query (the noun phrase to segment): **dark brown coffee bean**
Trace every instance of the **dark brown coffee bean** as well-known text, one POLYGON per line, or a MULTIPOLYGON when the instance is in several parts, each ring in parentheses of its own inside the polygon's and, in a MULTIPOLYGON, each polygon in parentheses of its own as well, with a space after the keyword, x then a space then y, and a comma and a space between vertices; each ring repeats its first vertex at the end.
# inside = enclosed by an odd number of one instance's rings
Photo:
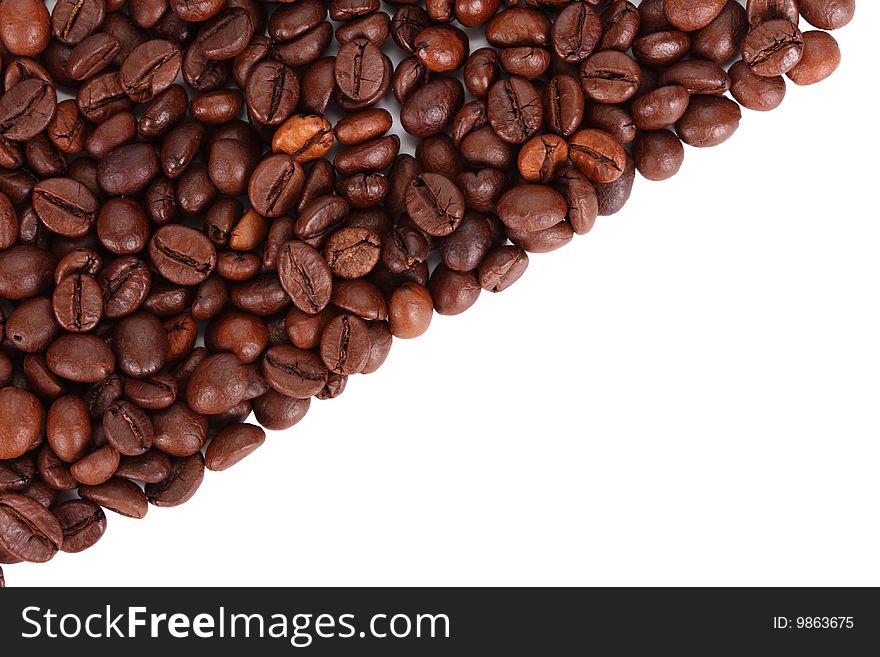
POLYGON ((209 427, 208 418, 191 410, 183 403, 174 403, 168 408, 153 415, 154 436, 153 441, 154 446, 163 453, 173 457, 186 457, 194 454, 203 448, 207 440, 209 427))
POLYGON ((0 495, 0 548, 17 559, 33 562, 46 562, 56 555, 63 542, 63 531, 55 516, 37 502, 25 496, 11 493, 0 495))
POLYGON ((794 24, 787 20, 768 20, 751 31, 742 42, 742 58, 755 74, 765 77, 772 77, 788 72, 802 59, 804 48, 804 43, 802 34, 794 24))
POLYGON ((731 79, 730 93, 742 106, 755 111, 769 111, 778 107, 784 99, 786 91, 785 79, 781 76, 769 77, 762 77, 754 74, 746 63, 740 60, 732 65, 728 71, 731 79))
POLYGON ((799 16, 798 0, 748 0, 746 7, 748 23, 751 28, 755 28, 767 20, 782 19, 790 20, 793 24, 798 24, 799 16))
POLYGON ((155 375, 165 364, 168 345, 165 332, 160 321, 155 316, 142 312, 138 312, 121 319, 116 325, 113 335, 113 349, 116 356, 117 367, 127 376, 135 378, 143 378, 155 375))
POLYGON ((292 346, 276 346, 268 349, 265 353, 262 363, 263 374, 266 380, 273 389, 284 395, 301 399, 306 399, 318 393, 324 386, 327 371, 320 358, 310 351, 302 350, 292 346))
POLYGON ((112 351, 102 339, 90 334, 71 334, 62 334, 49 346, 46 355, 46 361, 51 371, 58 376, 68 380, 84 383, 92 383, 105 379, 113 370, 115 366, 115 359, 112 351))
POLYGON ((105 3, 101 0, 58 0, 52 12, 52 29, 55 36, 59 41, 67 45, 76 45, 95 31, 105 19, 105 3))
POLYGON ((409 185, 406 196, 407 211, 412 220, 427 234, 437 236, 444 236, 453 232, 459 225, 464 215, 464 198, 457 186, 447 178, 441 175, 432 173, 424 173, 413 178, 409 185))
POLYGON ((106 517, 102 509, 94 503, 83 499, 73 499, 62 503, 52 510, 62 529, 63 539, 60 549, 65 552, 72 553, 78 553, 92 546, 98 542, 105 532, 107 523, 106 517))
POLYGON ((114 477, 99 485, 81 485, 78 491, 81 497, 90 501, 104 508, 129 518, 142 519, 146 514, 148 509, 147 500, 142 489, 131 481, 118 477, 114 477))
POLYGON ((556 54, 566 62, 580 62, 584 60, 596 49, 602 38, 602 23, 601 19, 594 9, 586 3, 571 3, 564 7, 553 23, 551 31, 551 40, 556 54))
POLYGON ((132 257, 121 257, 111 262, 100 274, 98 280, 103 290, 104 316, 108 318, 116 318, 131 314, 139 308, 149 294, 152 276, 148 267, 142 260, 132 257))
POLYGON ((12 54, 21 56, 34 57, 45 50, 50 40, 50 17, 45 3, 38 0, 13 0, 6 2, 0 3, 0 42, 12 54))
POLYGON ((37 444, 39 440, 43 426, 43 412, 38 400, 32 393, 12 387, 5 387, 0 390, 0 453, 0 460, 14 459, 20 457, 37 444))
POLYGON ((116 36, 103 32, 98 32, 84 39, 73 50, 67 64, 68 73, 73 80, 80 81, 85 80, 99 73, 109 66, 121 48, 121 42, 116 36))
POLYGON ((69 178, 50 178, 39 183, 35 186, 32 197, 33 206, 43 223, 53 232, 70 237, 82 236, 90 230, 97 217, 98 204, 93 194, 83 185, 69 178))
POLYGON ((449 123, 462 104, 463 100, 463 89, 461 83, 456 79, 445 77, 437 77, 429 81, 410 95, 403 104, 400 116, 401 123, 406 132, 417 137, 428 137, 442 131, 449 123))
POLYGON ((631 106, 631 114, 634 125, 641 130, 658 130, 674 124, 683 116, 690 102, 690 95, 687 89, 680 85, 672 84, 660 87, 636 99, 631 106))
POLYGON ((208 357, 196 366, 187 385, 187 403, 194 412, 205 414, 215 414, 224 412, 244 399, 248 383, 248 375, 246 367, 233 354, 222 353, 208 357))
POLYGON ((320 347, 321 358, 329 371, 347 375, 359 373, 366 364, 370 349, 370 342, 367 325, 361 318, 352 315, 344 314, 335 318, 328 323, 321 338, 320 347))
POLYGON ((738 127, 741 116, 741 110, 737 103, 724 97, 718 96, 696 96, 691 99, 688 109, 676 125, 676 131, 683 142, 689 145, 697 147, 710 147, 722 143, 731 137, 738 127))
POLYGON ((180 47, 169 41, 161 39, 154 39, 143 43, 134 48, 124 60, 119 73, 120 82, 126 94, 136 103, 142 103, 150 100, 172 85, 181 69, 182 57, 180 47))
POLYGON ((277 431, 288 429, 298 423, 306 414, 310 405, 310 399, 299 399, 283 395, 273 389, 254 400, 253 406, 256 419, 266 429, 277 431))
POLYGON ((481 288, 491 292, 499 292, 507 288, 519 279, 525 271, 528 265, 528 256, 521 248, 514 246, 500 246, 487 255, 479 267, 479 276, 481 288))
POLYGON ((77 482, 90 486, 95 486, 102 484, 110 478, 119 466, 119 451, 111 445, 106 445, 85 456, 70 466, 70 473, 77 482))
POLYGON ((299 80, 293 70, 281 62, 261 61, 253 67, 248 77, 245 89, 247 104, 253 118, 261 123, 269 125, 280 125, 293 113, 299 100, 300 92, 299 80))
POLYGON ((727 0, 664 0, 664 15, 669 22, 679 29, 686 31, 694 31, 705 27, 712 22, 724 8, 727 0))
POLYGON ((729 89, 730 79, 725 70, 713 62, 698 60, 687 60, 674 65, 667 69, 660 77, 658 82, 660 86, 677 84, 683 86, 692 94, 702 94, 717 95, 725 93, 729 89))
POLYGON ((311 314, 319 313, 329 302, 332 290, 332 273, 329 266, 318 251, 304 242, 290 241, 281 246, 277 262, 278 278, 284 290, 288 293, 295 306, 304 312, 311 314))
POLYGON ((52 305, 55 318, 62 327, 71 332, 87 332, 93 330, 99 323, 103 315, 103 291, 94 277, 87 274, 75 273, 67 276, 59 282, 53 293, 52 305))
POLYGON ((629 99, 638 91, 641 80, 640 68, 637 62, 625 54, 614 50, 598 51, 583 62, 580 72, 580 79, 582 87, 587 96, 600 103, 621 103, 629 99))
POLYGON ((211 442, 205 454, 205 466, 212 471, 222 471, 237 463, 257 449, 265 440, 265 433, 262 428, 250 424, 238 423, 222 429, 211 442))
POLYGON ((146 107, 138 122, 138 133, 146 139, 154 139, 167 133, 185 116, 187 108, 187 94, 182 86, 174 84, 153 98, 146 107))
POLYGON ((304 181, 303 169, 294 158, 286 154, 278 153, 265 158, 254 170, 248 186, 248 197, 254 209, 262 215, 268 217, 278 217, 287 213, 297 202, 301 193, 304 181))
POLYGON ((496 82, 489 91, 488 101, 488 117, 494 131, 505 142, 516 144, 524 143, 540 129, 543 119, 543 110, 540 96, 531 84, 523 78, 513 77, 506 80, 496 82))
POLYGON ((115 476, 135 481, 149 483, 156 483, 165 479, 171 471, 171 460, 157 449, 154 448, 139 456, 122 458, 115 476))
POLYGON ((120 146, 102 158, 99 164, 97 174, 97 181, 103 191, 114 196, 132 195, 143 191, 159 172, 159 162, 154 148, 147 144, 136 143, 120 146))
POLYGON ((125 395, 140 407, 149 410, 158 410, 166 408, 175 401, 177 394, 177 381, 168 374, 160 374, 155 376, 142 379, 127 379, 124 386, 125 395))
POLYGON ((565 136, 570 136, 580 127, 584 114, 584 95, 581 87, 577 79, 569 75, 559 75, 552 78, 545 88, 543 95, 543 115, 548 129, 565 136))
POLYGON ((665 180, 678 173, 684 158, 684 150, 680 140, 675 134, 667 130, 641 132, 633 144, 633 157, 638 171, 646 178, 650 180, 665 180))
POLYGON ((626 161, 626 153, 621 144, 610 135, 602 131, 593 129, 586 129, 578 132, 572 137, 569 143, 569 156, 573 164, 587 176, 591 181, 601 183, 611 183, 622 175, 626 161))
POLYGON ((26 141, 33 138, 48 126, 56 111, 56 96, 54 88, 43 80, 34 78, 21 81, 3 94, 0 98, 0 136, 11 141, 26 141))
POLYGON ((429 326, 433 315, 433 301, 427 288, 414 282, 409 281, 404 283, 394 291, 388 305, 388 317, 390 332, 396 337, 408 339, 417 337, 425 333, 429 326))
POLYGON ((381 240, 377 235, 368 229, 357 227, 342 228, 330 236, 324 248, 324 255, 332 272, 337 276, 344 279, 352 279, 359 278, 368 274, 378 261, 381 247, 381 240))
POLYGON ((802 59, 785 75, 797 85, 808 85, 817 83, 829 77, 839 66, 841 59, 840 49, 836 40, 828 33, 821 31, 809 31, 802 34, 804 46, 802 59))
POLYGON ((853 18, 855 11, 855 0, 799 0, 799 6, 801 14, 806 21, 815 27, 826 30, 832 30, 840 28, 848 24, 853 18))
POLYGON ((149 245, 150 259, 157 270, 168 280, 181 285, 197 285, 208 277, 216 265, 216 249, 203 233, 182 225, 167 225, 159 229, 154 235, 149 245))

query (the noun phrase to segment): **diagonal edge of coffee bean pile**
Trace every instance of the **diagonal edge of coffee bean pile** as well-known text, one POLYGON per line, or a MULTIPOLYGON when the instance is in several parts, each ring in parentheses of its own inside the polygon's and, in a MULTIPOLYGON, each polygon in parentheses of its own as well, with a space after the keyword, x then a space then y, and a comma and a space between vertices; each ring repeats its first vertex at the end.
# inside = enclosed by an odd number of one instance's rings
POLYGON ((827 32, 851 22, 855 0, 658 0, 426 0, 424 8, 415 0, 320 0, 273 3, 254 0, 59 0, 50 11, 41 0, 0 0, 3 75, 0 118, 0 563, 41 562, 95 545, 107 528, 105 510, 142 519, 150 506, 177 506, 193 497, 207 470, 223 471, 264 443, 264 428, 288 429, 305 416, 311 400, 341 395, 350 375, 372 373, 385 361, 394 338, 414 338, 426 332, 434 312, 453 315, 471 308, 483 290, 500 293, 526 271, 529 252, 549 252, 590 230, 598 216, 616 213, 630 196, 636 173, 661 181, 679 172, 686 146, 718 146, 736 132, 742 107, 763 112, 781 105, 787 82, 808 85, 828 77, 841 62, 837 41, 827 32), (401 153, 393 113, 377 105, 391 93, 399 104, 399 125, 419 141, 415 155, 401 153), (479 29, 490 46, 472 51, 464 29, 479 29))

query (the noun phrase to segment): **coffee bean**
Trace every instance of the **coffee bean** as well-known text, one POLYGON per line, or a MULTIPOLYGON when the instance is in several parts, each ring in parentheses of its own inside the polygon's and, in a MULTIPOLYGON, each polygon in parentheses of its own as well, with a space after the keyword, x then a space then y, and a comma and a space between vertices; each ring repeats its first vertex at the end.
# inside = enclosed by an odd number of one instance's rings
POLYGON ((255 210, 265 217, 278 217, 289 211, 296 203, 302 190, 304 179, 304 174, 302 168, 293 157, 286 154, 279 153, 266 158, 253 170, 248 187, 248 197, 255 210))
POLYGON ((143 43, 134 48, 124 61, 119 72, 120 82, 126 94, 136 103, 147 102, 166 89, 173 83, 181 69, 182 57, 180 47, 169 41, 161 39, 154 39, 143 43))
POLYGON ((447 178, 439 174, 425 173, 412 178, 406 193, 406 208, 410 217, 425 233, 435 236, 443 236, 452 233, 459 225, 464 215, 464 199, 458 187, 447 178))
POLYGON ((158 271, 168 280, 183 285, 195 285, 206 279, 216 266, 216 251, 212 243, 200 231, 181 225, 168 225, 161 228, 154 234, 149 246, 150 259, 158 271))
MULTIPOLYGON (((152 419, 154 430, 153 445, 163 453, 173 457, 185 457, 194 454, 203 448, 207 440, 209 425, 207 417, 195 412, 182 403, 174 403, 168 408, 153 415, 152 419)), ((157 483, 165 477, 157 479, 153 476, 151 483, 157 483)), ((167 468, 170 472, 170 461, 167 468)))
POLYGON ((187 402, 190 408, 198 413, 209 414, 218 414, 226 411, 243 400, 246 393, 248 382, 247 370, 234 354, 222 353, 207 358, 195 367, 187 385, 187 402))
POLYGON ((52 232, 69 237, 76 237, 84 235, 91 229, 97 218, 98 203, 93 194, 83 185, 69 178, 51 178, 41 182, 35 186, 32 196, 33 207, 46 227, 52 232))
POLYGON ((245 91, 247 106, 253 117, 258 122, 269 125, 278 125, 284 122, 293 112, 299 100, 300 92, 299 80, 293 70, 281 62, 263 61, 254 66, 248 76, 245 91))
POLYGON ((488 117, 494 131, 505 142, 516 144, 523 143, 536 133, 541 126, 543 118, 543 110, 540 97, 532 85, 525 78, 513 77, 506 80, 496 82, 489 91, 488 100, 488 117))
POLYGON ((803 34, 803 55, 800 61, 785 74, 796 84, 801 85, 815 84, 827 78, 836 70, 840 63, 841 55, 837 42, 830 34, 820 31, 808 31, 803 34))
POLYGON ((802 35, 795 25, 787 20, 778 19, 764 22, 748 34, 742 42, 742 58, 755 74, 765 77, 771 77, 783 74, 792 69, 800 60, 803 55, 804 44, 802 35))
POLYGON ((61 551, 71 553, 78 553, 94 545, 103 535, 106 529, 107 522, 106 517, 101 507, 94 503, 83 499, 73 499, 62 503, 52 510, 62 529, 63 541, 60 547, 61 551))
POLYGON ((46 354, 46 361, 51 371, 62 378, 81 383, 91 383, 99 381, 107 377, 113 370, 115 366, 115 359, 112 351, 102 339, 90 334, 74 333, 60 335, 48 348, 46 354))
POLYGON ((93 276, 86 274, 74 273, 59 281, 53 293, 52 304, 55 318, 62 327, 71 332, 87 332, 93 330, 99 323, 103 315, 103 293, 99 284, 93 276))
POLYGON ((622 175, 626 160, 626 153, 621 144, 610 135, 602 131, 593 129, 585 129, 574 134, 569 142, 569 155, 572 163, 588 177, 591 181, 599 183, 611 183, 622 175))
POLYGON ((12 387, 0 388, 0 460, 14 459, 20 457, 33 447, 38 444, 43 426, 43 410, 38 400, 32 393, 12 387))
POLYGON ((104 508, 129 518, 142 519, 148 511, 147 500, 141 488, 129 480, 118 477, 114 477, 99 485, 81 485, 78 490, 80 496, 104 508))
POLYGON ((500 246, 488 254, 479 267, 479 280, 482 288, 491 292, 499 292, 506 289, 520 278, 528 266, 528 256, 521 248, 514 246, 500 246))
POLYGON ((254 409, 255 417, 261 425, 270 430, 279 431, 288 429, 298 423, 306 414, 310 405, 310 398, 300 399, 284 395, 273 389, 254 400, 254 409))
POLYGON ((580 62, 584 60, 596 49, 602 38, 602 22, 595 10, 586 3, 570 3, 563 8, 553 23, 551 31, 551 38, 554 49, 557 55, 566 62, 580 62))
POLYGON ((0 136, 11 141, 26 141, 33 138, 48 126, 56 111, 56 94, 53 86, 43 80, 34 78, 21 81, 5 92, 0 98, 0 136))
POLYGON ((250 424, 238 423, 222 429, 211 442, 205 454, 205 466, 212 471, 222 471, 237 463, 257 449, 265 440, 265 432, 259 427, 250 424))
POLYGON ((264 377, 271 387, 280 393, 292 397, 305 399, 318 393, 324 386, 327 371, 320 358, 311 352, 303 350, 290 346, 275 346, 268 349, 265 353, 262 363, 262 369, 264 377))
POLYGON ((848 24, 853 18, 855 11, 855 0, 799 0, 798 4, 802 16, 808 23, 820 29, 831 30, 840 28, 848 24))
POLYGON ((381 248, 381 240, 375 233, 363 228, 344 228, 330 235, 324 247, 324 256, 332 273, 339 278, 348 279, 356 279, 367 275, 373 268, 379 260, 381 248))
POLYGON ((282 245, 277 261, 278 277, 284 290, 288 293, 295 306, 306 313, 313 314, 321 311, 329 302, 332 290, 332 274, 330 268, 319 252, 307 244, 299 241, 289 241, 282 245))
POLYGON ((666 0, 664 4, 664 15, 669 22, 679 29, 686 31, 694 31, 705 27, 711 23, 724 8, 727 0, 666 0))
POLYGON ((683 142, 689 145, 699 147, 710 147, 722 143, 731 137, 738 127, 741 116, 741 110, 735 102, 721 96, 696 96, 691 99, 688 109, 676 125, 676 131, 683 142))
POLYGON ((45 562, 51 560, 61 547, 64 539, 62 528, 55 516, 37 502, 22 495, 8 493, 0 495, 0 548, 17 559, 33 562, 45 562))
POLYGON ((636 139, 633 145, 633 157, 637 168, 644 178, 657 181, 669 179, 678 172, 684 159, 684 150, 680 140, 675 134, 667 130, 642 132, 636 139))

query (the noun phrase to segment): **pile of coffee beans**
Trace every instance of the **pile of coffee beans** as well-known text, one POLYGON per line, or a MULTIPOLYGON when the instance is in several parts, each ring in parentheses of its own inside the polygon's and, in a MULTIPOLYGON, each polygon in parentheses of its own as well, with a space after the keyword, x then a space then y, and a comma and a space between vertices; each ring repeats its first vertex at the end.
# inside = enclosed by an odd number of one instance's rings
POLYGON ((832 74, 840 60, 838 44, 828 33, 853 19, 854 0, 533 0, 388 0, 295 0, 58 0, 50 10, 42 0, 0 0, 3 91, 0 104, 0 563, 49 561, 59 550, 78 553, 102 538, 109 511, 142 519, 150 506, 177 506, 194 496, 207 470, 224 471, 264 443, 263 428, 288 429, 304 417, 312 399, 340 396, 350 375, 372 373, 385 361, 394 337, 414 338, 426 332, 434 312, 457 315, 473 305, 483 290, 500 293, 524 274, 531 253, 556 250, 626 204, 637 173, 652 181, 678 173, 687 146, 720 145, 736 131, 744 108, 765 112, 781 105, 788 83, 813 84, 832 74), (395 122, 419 141, 414 155, 401 153, 395 122), (470 40, 480 33, 490 45, 471 51, 470 40))

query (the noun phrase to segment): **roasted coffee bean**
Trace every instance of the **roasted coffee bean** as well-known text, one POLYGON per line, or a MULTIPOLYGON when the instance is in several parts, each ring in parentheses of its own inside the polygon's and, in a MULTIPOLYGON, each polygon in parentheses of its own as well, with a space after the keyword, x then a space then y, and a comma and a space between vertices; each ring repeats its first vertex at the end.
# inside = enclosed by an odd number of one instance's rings
POLYGON ((525 181, 547 183, 554 179, 559 170, 568 159, 568 146, 564 139, 557 135, 543 135, 534 137, 523 145, 520 151, 518 159, 518 166, 520 174, 525 181))
POLYGON ((389 302, 388 309, 389 325, 391 333, 396 337, 408 339, 420 336, 428 329, 433 315, 433 301, 427 288, 414 282, 405 282, 394 291, 389 302))
POLYGON ((560 12, 553 24, 551 30, 551 40, 556 54, 563 60, 567 62, 580 62, 584 60, 596 49, 602 38, 602 21, 597 12, 587 3, 572 3, 565 6, 560 12))
POLYGON ((289 295, 295 306, 306 313, 313 314, 321 311, 329 302, 332 290, 332 273, 329 266, 318 251, 304 242, 290 241, 282 245, 278 255, 277 265, 278 277, 283 288, 289 295))
POLYGON ((255 65, 249 73, 245 89, 245 95, 248 108, 255 121, 269 125, 278 125, 284 122, 293 112, 299 100, 300 94, 299 80, 293 70, 281 62, 263 61, 255 65))
POLYGON ((637 62, 625 54, 614 50, 598 51, 585 60, 580 70, 581 85, 585 93, 592 99, 601 103, 621 103, 632 97, 639 89, 641 78, 640 68, 637 62))
POLYGON ((700 94, 717 95, 725 93, 729 89, 730 78, 722 68, 713 62, 698 60, 688 60, 676 64, 667 69, 660 77, 658 81, 660 86, 672 85, 676 84, 685 87, 690 94, 700 94))
POLYGON ((187 402, 192 410, 198 413, 213 414, 224 412, 244 399, 246 393, 248 378, 247 369, 234 354, 222 353, 207 358, 197 365, 191 376, 187 385, 187 402))
POLYGON ((495 133, 506 142, 514 144, 524 143, 540 129, 543 119, 543 110, 540 96, 531 84, 523 78, 513 77, 506 80, 496 82, 489 91, 488 100, 488 118, 495 133))
POLYGON ((801 59, 803 55, 804 45, 803 36, 796 26, 788 20, 777 19, 767 21, 751 31, 742 42, 742 58, 755 74, 765 77, 771 77, 783 74, 792 69, 801 59))
POLYGON ((406 195, 406 208, 411 219, 428 235, 443 236, 450 234, 458 227, 464 215, 464 197, 456 185, 447 178, 439 174, 425 173, 414 177, 408 187, 406 195))
POLYGON ((62 528, 55 516, 36 501, 19 494, 5 493, 0 496, 0 548, 16 559, 33 562, 45 562, 53 558, 61 547, 64 539, 62 528))
POLYGON ((492 48, 481 48, 471 53, 465 63, 463 76, 465 84, 472 95, 477 98, 486 98, 490 89, 497 79, 499 65, 497 51, 492 48))
POLYGON ((21 81, 8 90, 0 98, 0 136, 11 141, 26 141, 33 138, 48 126, 56 111, 56 94, 52 85, 41 79, 34 78, 21 81))
POLYGON ((633 156, 636 167, 643 177, 655 181, 668 179, 678 172, 684 159, 684 150, 680 140, 673 132, 666 130, 642 132, 633 143, 633 156))
POLYGON ((149 410, 157 410, 165 408, 172 404, 177 396, 177 381, 168 374, 160 374, 155 376, 142 379, 126 379, 124 387, 125 395, 140 407, 149 410))
POLYGON ((301 164, 323 157, 333 145, 333 133, 331 125, 324 117, 313 115, 303 115, 299 114, 291 117, 279 127, 272 139, 272 150, 277 153, 281 152, 289 154, 296 162, 301 164))
POLYGON ((250 424, 238 423, 227 427, 220 431, 212 441, 205 453, 205 466, 212 471, 222 471, 237 463, 257 449, 265 440, 265 433, 262 428, 250 424))
POLYGON ((786 86, 784 78, 780 76, 770 77, 761 77, 752 72, 748 65, 740 60, 732 65, 729 70, 731 81, 730 93, 744 107, 757 111, 767 111, 777 108, 785 98, 786 86))
POLYGON ((105 379, 113 370, 115 366, 115 359, 113 353, 103 340, 94 335, 70 333, 61 335, 48 347, 46 354, 46 362, 50 370, 58 376, 68 380, 83 383, 92 383, 105 379))
POLYGON ((98 281, 103 290, 104 316, 112 319, 131 314, 139 308, 146 298, 150 290, 152 277, 150 271, 145 262, 137 258, 131 257, 121 257, 113 261, 100 273, 98 281))
POLYGON ((78 490, 80 496, 104 508, 129 518, 142 519, 146 514, 148 509, 147 500, 142 489, 131 481, 118 477, 113 477, 106 482, 96 485, 81 485, 78 490))
POLYGON ((330 235, 324 247, 324 257, 332 273, 339 278, 348 279, 356 279, 367 275, 373 268, 379 260, 381 247, 381 239, 371 231, 363 228, 344 228, 330 235))
POLYGON ((39 0, 11 0, 0 3, 0 42, 11 54, 20 56, 33 57, 44 51, 49 43, 51 34, 50 29, 50 16, 45 3, 39 0))
POLYGON ((70 237, 77 237, 86 234, 95 222, 97 217, 98 203, 93 194, 83 185, 69 178, 50 178, 39 183, 34 187, 32 198, 33 207, 42 221, 51 232, 70 237))
POLYGON ((564 136, 570 136, 579 128, 583 120, 585 103, 582 89, 577 79, 569 75, 557 75, 551 79, 544 89, 542 104, 543 104, 543 115, 548 129, 564 136))
POLYGON ((699 147, 710 147, 722 143, 731 137, 738 127, 741 116, 741 110, 735 102, 720 96, 694 96, 691 100, 687 110, 680 120, 676 123, 676 131, 683 142, 689 145, 699 147))
POLYGON ((187 108, 187 94, 182 86, 174 84, 153 98, 147 106, 138 122, 138 131, 141 136, 147 139, 153 139, 163 136, 173 128, 185 115, 187 108))
POLYGON ((288 429, 298 423, 306 414, 310 405, 310 399, 299 399, 281 394, 273 389, 254 400, 253 409, 258 422, 267 429, 277 431, 288 429))
POLYGON ((634 125, 641 130, 657 130, 674 124, 681 118, 687 109, 690 101, 690 95, 687 89, 680 85, 673 84, 660 87, 636 99, 631 106, 631 115, 634 125))
POLYGON ((99 323, 103 315, 103 293, 101 287, 93 276, 87 274, 73 273, 59 281, 53 293, 52 304, 55 318, 62 327, 69 331, 76 332, 87 332, 93 330, 99 323))
POLYGON ((282 394, 301 399, 306 399, 318 393, 324 386, 327 370, 320 358, 310 351, 302 350, 292 346, 275 346, 269 348, 264 355, 262 363, 262 369, 265 379, 273 389, 282 394))
POLYGON ((183 403, 174 403, 168 408, 153 415, 152 419, 154 430, 153 443, 155 447, 163 453, 173 457, 185 457, 194 454, 203 448, 207 440, 209 427, 208 418, 191 410, 183 403))
POLYGON ((822 81, 832 74, 840 64, 841 56, 837 41, 828 33, 821 31, 811 31, 803 33, 803 55, 800 61, 785 74, 797 85, 809 85, 822 81))
POLYGON ((815 27, 826 30, 838 29, 848 24, 853 18, 855 11, 855 0, 799 0, 798 4, 802 17, 809 23, 815 27))
MULTIPOLYGON (((461 106, 463 101, 463 91, 461 83, 456 79, 445 77, 438 77, 432 79, 411 94, 402 107, 400 117, 401 123, 406 132, 417 137, 428 137, 438 133, 444 129, 461 106)), ((516 110, 508 102, 507 108, 510 112, 516 110)), ((524 79, 522 83, 529 84, 524 79)), ((534 114, 528 111, 523 113, 534 114)))
POLYGON ((158 271, 169 281, 183 285, 196 285, 208 277, 216 265, 216 251, 213 245, 204 234, 194 229, 180 225, 167 225, 157 230, 149 244, 150 259, 158 271))
POLYGON ((479 277, 481 288, 491 292, 499 292, 507 288, 519 279, 525 271, 528 265, 528 256, 521 248, 514 246, 500 246, 488 254, 479 267, 479 277))
POLYGON ((254 209, 262 215, 268 217, 278 217, 286 213, 295 206, 301 193, 304 181, 304 175, 302 167, 292 156, 282 153, 277 153, 266 158, 253 170, 248 186, 248 197, 254 209))
POLYGON ((610 135, 602 131, 593 129, 586 129, 575 133, 569 142, 569 156, 573 164, 587 176, 591 181, 599 183, 608 183, 612 182, 622 175, 626 160, 626 152, 621 144, 610 135))
POLYGON ((779 19, 786 19, 797 25, 799 16, 798 0, 748 0, 746 7, 748 23, 751 28, 756 28, 762 23, 768 20, 779 19))
POLYGON ((669 22, 679 29, 686 31, 694 31, 705 27, 713 21, 724 8, 727 0, 664 0, 664 15, 669 22))
POLYGON ((116 477, 120 477, 134 481, 149 483, 156 483, 165 479, 171 471, 171 462, 169 458, 155 448, 154 448, 139 456, 129 457, 123 457, 116 472, 116 477))
POLYGON ((60 549, 65 552, 72 553, 78 553, 94 545, 103 535, 106 529, 107 522, 106 517, 101 507, 94 503, 83 499, 73 499, 62 503, 52 510, 62 529, 63 539, 60 549))

